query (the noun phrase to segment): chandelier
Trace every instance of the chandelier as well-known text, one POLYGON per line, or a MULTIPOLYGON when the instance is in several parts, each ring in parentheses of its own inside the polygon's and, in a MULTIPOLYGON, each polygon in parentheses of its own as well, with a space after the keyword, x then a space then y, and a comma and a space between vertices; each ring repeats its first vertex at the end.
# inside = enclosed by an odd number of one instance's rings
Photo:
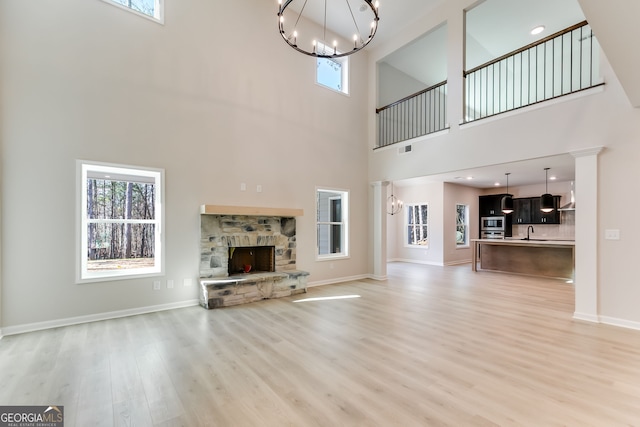
POLYGON ((376 33, 379 19, 378 10, 379 4, 370 0, 358 0, 359 5, 356 13, 348 0, 339 1, 333 0, 278 0, 279 6, 278 12, 279 32, 285 42, 297 51, 307 55, 322 58, 334 58, 343 57, 354 53, 365 47, 373 38, 376 33), (349 46, 345 48, 338 46, 338 39, 327 40, 327 24, 333 28, 350 28, 353 35, 353 47, 349 46), (319 22, 322 21, 321 29, 316 29, 312 22, 319 22), (331 9, 327 7, 327 2, 331 2, 331 9))
POLYGON ((397 214, 402 210, 403 206, 403 202, 397 198, 394 194, 393 183, 391 183, 391 194, 387 199, 387 212, 389 215, 393 215, 397 214))

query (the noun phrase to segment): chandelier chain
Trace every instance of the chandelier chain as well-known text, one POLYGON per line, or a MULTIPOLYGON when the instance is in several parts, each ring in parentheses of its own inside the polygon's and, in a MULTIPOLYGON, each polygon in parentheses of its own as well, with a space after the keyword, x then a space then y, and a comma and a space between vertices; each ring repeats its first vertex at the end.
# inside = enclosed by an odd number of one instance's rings
MULTIPOLYGON (((360 31, 358 26, 352 9, 348 1, 349 0, 345 0, 345 2, 349 11, 351 15, 354 26, 356 30, 356 34, 359 36, 360 36, 360 31)), ((362 40, 361 36, 360 39, 361 40, 362 40)))

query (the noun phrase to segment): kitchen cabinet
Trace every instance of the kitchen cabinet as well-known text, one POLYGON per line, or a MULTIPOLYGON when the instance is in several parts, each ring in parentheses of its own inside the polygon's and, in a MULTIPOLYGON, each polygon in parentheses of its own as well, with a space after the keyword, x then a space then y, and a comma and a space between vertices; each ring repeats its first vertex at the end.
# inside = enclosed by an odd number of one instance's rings
POLYGON ((520 224, 531 224, 531 198, 514 198, 513 224, 519 225, 520 224))
POLYGON ((540 210, 540 198, 532 198, 531 211, 532 211, 531 218, 533 224, 560 224, 560 213, 558 209, 560 205, 560 200, 561 196, 553 196, 553 202, 554 210, 548 213, 545 213, 540 210))
POLYGON ((560 213, 558 209, 560 205, 560 200, 561 196, 553 196, 554 206, 554 211, 547 213, 540 212, 540 197, 520 198, 514 199, 514 204, 513 223, 517 225, 524 224, 560 224, 560 213))
POLYGON ((479 211, 480 217, 495 216, 504 216, 501 210, 501 199, 507 194, 495 194, 491 195, 487 195, 479 196, 479 211))

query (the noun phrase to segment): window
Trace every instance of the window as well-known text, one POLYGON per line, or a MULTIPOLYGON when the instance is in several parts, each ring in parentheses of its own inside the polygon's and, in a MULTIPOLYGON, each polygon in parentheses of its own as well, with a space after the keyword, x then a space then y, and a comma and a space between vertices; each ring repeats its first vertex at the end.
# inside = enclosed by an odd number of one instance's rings
POLYGON ((126 10, 128 10, 144 17, 150 18, 160 23, 164 23, 164 0, 102 0, 111 4, 126 10))
POLYGON ((407 230, 407 245, 414 246, 428 247, 428 204, 408 204, 406 210, 407 214, 406 218, 407 230))
POLYGON ((78 201, 80 214, 78 252, 79 265, 77 279, 78 283, 145 275, 156 275, 162 273, 162 217, 163 183, 164 171, 156 169, 145 169, 114 165, 78 161, 79 187, 78 201))
POLYGON ((317 241, 318 259, 327 258, 348 257, 348 191, 321 189, 317 189, 317 241))
MULTIPOLYGON (((343 57, 339 58, 317 58, 316 63, 316 82, 321 85, 336 91, 348 94, 348 57, 343 57)), ((325 52, 331 53, 334 49, 322 43, 318 43, 318 52, 322 53, 325 52)))
POLYGON ((456 224, 456 243, 457 247, 465 247, 469 245, 469 231, 468 212, 469 210, 468 205, 462 204, 456 204, 456 213, 457 217, 456 224))

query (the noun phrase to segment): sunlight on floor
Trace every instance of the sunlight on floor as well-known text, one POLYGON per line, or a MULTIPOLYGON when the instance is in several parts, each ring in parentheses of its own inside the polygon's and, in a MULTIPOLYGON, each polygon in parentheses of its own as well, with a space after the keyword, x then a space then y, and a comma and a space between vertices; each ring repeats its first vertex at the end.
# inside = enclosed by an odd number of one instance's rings
POLYGON ((295 303, 300 302, 321 301, 328 300, 347 299, 356 298, 360 298, 360 295, 344 295, 340 296, 322 297, 308 298, 292 301, 295 303))

